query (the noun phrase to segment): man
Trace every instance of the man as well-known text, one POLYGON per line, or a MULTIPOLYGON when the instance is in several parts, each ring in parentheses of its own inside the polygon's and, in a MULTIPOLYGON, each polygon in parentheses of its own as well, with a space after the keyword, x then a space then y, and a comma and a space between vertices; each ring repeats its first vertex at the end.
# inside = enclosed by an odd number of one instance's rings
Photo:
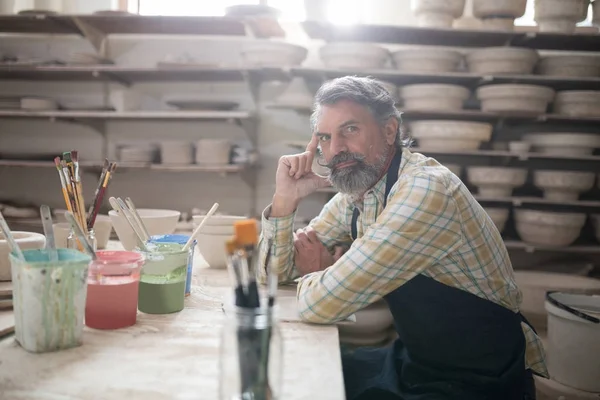
POLYGON ((399 339, 390 347, 374 349, 362 348, 342 356, 347 399, 358 399, 523 399, 536 398, 531 371, 547 377, 543 350, 540 340, 518 311, 522 295, 516 286, 510 260, 498 230, 458 177, 433 159, 408 150, 401 141, 400 116, 390 95, 374 80, 368 78, 345 77, 326 82, 316 95, 312 121, 313 137, 304 153, 281 157, 276 174, 276 187, 272 203, 264 212, 260 254, 270 253, 271 268, 285 281, 300 277, 297 294, 300 315, 307 322, 326 324, 341 320, 383 297, 390 309, 399 339), (294 214, 299 202, 314 191, 330 184, 339 191, 307 228, 293 234, 294 214), (314 174, 310 168, 319 146, 330 173, 327 179, 314 174), (343 255, 335 246, 350 246, 343 255))

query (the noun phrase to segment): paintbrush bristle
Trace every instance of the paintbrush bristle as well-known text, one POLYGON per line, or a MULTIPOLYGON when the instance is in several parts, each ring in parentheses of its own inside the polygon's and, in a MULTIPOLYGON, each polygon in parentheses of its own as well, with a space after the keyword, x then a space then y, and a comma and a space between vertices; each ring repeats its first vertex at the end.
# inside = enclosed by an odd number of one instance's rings
POLYGON ((69 152, 63 152, 63 162, 64 160, 67 164, 68 163, 72 162, 71 155, 71 153, 69 152))
POLYGON ((61 168, 61 163, 60 156, 59 158, 58 156, 54 158, 54 162, 58 170, 59 169, 61 168))
POLYGON ((258 242, 258 238, 257 225, 256 220, 252 219, 247 219, 249 220, 238 221, 234 223, 235 235, 235 239, 239 246, 245 247, 248 246, 255 246, 258 242))
POLYGON ((78 151, 74 150, 73 150, 69 153, 71 154, 71 158, 74 163, 77 163, 79 161, 78 158, 78 151))
POLYGON ((110 170, 111 174, 115 172, 117 168, 117 162, 113 162, 111 166, 110 165, 110 170))

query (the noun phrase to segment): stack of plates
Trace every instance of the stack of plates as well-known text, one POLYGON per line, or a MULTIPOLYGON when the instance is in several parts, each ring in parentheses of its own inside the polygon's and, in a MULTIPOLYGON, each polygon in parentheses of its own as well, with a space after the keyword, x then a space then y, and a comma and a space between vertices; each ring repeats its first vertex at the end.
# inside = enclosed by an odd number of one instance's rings
POLYGON ((200 165, 224 165, 229 164, 232 144, 229 140, 221 139, 202 139, 196 142, 196 163, 200 165))
POLYGON ((121 162, 138 163, 151 163, 155 160, 157 151, 157 147, 153 145, 127 145, 119 148, 119 159, 121 162))
POLYGON ((20 98, 14 97, 0 97, 0 109, 7 110, 21 109, 21 105, 20 98))
POLYGON ((21 99, 20 105, 22 109, 27 110, 57 110, 59 107, 57 100, 47 98, 31 97, 25 97, 21 99))

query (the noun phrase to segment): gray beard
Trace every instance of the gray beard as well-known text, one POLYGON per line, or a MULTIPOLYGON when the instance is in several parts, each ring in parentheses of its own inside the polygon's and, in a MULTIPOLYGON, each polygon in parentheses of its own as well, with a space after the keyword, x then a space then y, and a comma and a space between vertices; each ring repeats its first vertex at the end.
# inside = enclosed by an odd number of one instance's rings
POLYGON ((334 188, 339 192, 353 196, 359 196, 363 194, 370 188, 376 184, 380 177, 386 164, 388 151, 385 154, 378 156, 377 161, 373 164, 366 163, 363 156, 352 154, 347 154, 338 159, 334 158, 328 166, 330 170, 328 178, 334 188), (335 164, 353 159, 357 163, 352 166, 340 169, 331 168, 329 165, 335 166, 335 164))

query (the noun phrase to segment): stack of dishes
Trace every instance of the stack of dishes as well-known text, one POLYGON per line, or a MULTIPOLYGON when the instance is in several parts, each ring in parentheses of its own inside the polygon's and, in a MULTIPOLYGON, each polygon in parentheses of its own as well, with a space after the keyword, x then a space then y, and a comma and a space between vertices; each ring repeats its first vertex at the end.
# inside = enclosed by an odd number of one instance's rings
POLYGON ((469 98, 470 94, 469 89, 458 85, 446 84, 410 84, 402 87, 400 91, 401 98, 403 99, 403 108, 409 110, 443 110, 452 111, 462 109, 465 101, 469 98))
POLYGON ((196 142, 196 151, 195 158, 196 164, 208 166, 215 166, 226 165, 230 163, 231 151, 232 145, 231 141, 224 139, 201 139, 196 142))
POLYGON ((22 109, 27 110, 58 110, 59 106, 57 101, 53 99, 37 97, 25 97, 21 99, 20 103, 22 109))
POLYGON ((20 98, 16 97, 0 97, 0 109, 5 110, 13 110, 20 109, 21 107, 21 102, 20 98))
POLYGON ((520 84, 496 84, 483 86, 477 89, 477 96, 481 103, 481 108, 483 111, 498 112, 522 111, 536 113, 544 113, 547 109, 555 94, 554 90, 550 88, 536 85, 520 84))
POLYGON ((534 245, 555 246, 563 247, 571 245, 579 236, 586 220, 586 214, 580 213, 553 212, 533 210, 519 209, 515 211, 516 230, 523 241, 534 245))
POLYGON ((161 164, 178 165, 188 165, 194 163, 193 150, 191 143, 180 141, 164 141, 160 143, 161 164))
MULTIPOLYGON (((226 268, 226 257, 225 242, 233 236, 235 232, 234 227, 234 222, 248 219, 244 216, 220 215, 214 215, 208 219, 201 232, 197 237, 198 242, 197 247, 202 256, 211 268, 218 268, 216 269, 226 268)), ((193 215, 193 221, 194 229, 204 220, 205 215, 193 215)))
POLYGON ((157 146, 152 144, 144 145, 139 145, 123 145, 118 148, 118 155, 119 161, 127 163, 151 163, 155 161, 157 152, 157 146))

